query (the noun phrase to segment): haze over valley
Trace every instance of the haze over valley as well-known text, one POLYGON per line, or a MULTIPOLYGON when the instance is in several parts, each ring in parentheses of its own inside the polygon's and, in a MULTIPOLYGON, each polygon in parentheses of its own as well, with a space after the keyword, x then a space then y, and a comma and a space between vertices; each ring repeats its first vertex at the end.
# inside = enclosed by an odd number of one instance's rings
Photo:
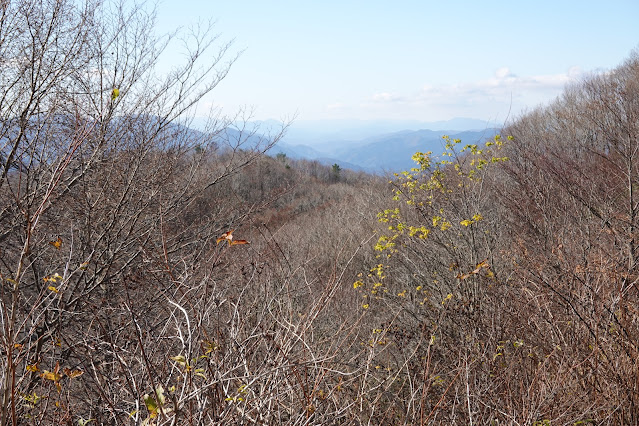
POLYGON ((344 168, 366 171, 372 173, 397 172, 409 169, 415 165, 411 158, 416 151, 431 152, 436 157, 443 152, 445 143, 441 137, 445 135, 462 139, 469 143, 480 143, 494 136, 498 130, 488 127, 489 123, 480 120, 462 119, 455 119, 445 122, 394 122, 390 121, 352 122, 331 122, 303 123, 298 127, 293 123, 282 140, 270 150, 270 154, 283 153, 292 158, 303 158, 316 160, 328 165, 337 164, 344 168))

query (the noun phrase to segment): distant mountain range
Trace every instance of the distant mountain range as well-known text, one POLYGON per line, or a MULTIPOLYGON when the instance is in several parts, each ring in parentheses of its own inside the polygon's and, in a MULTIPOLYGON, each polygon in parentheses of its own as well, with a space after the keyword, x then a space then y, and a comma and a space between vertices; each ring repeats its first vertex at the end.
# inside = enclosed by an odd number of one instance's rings
POLYGON ((325 145, 327 149, 321 151, 306 145, 291 145, 285 142, 280 142, 270 150, 271 154, 283 153, 292 158, 298 159, 302 158, 315 160, 328 165, 337 163, 343 168, 362 170, 373 173, 395 172, 409 169, 415 165, 411 158, 416 151, 432 152, 434 156, 438 156, 445 150, 442 136, 447 135, 453 138, 461 139, 464 143, 480 143, 494 136, 499 131, 494 128, 486 128, 482 130, 469 131, 419 130, 407 130, 370 137, 357 141, 331 141, 325 145))
MULTIPOLYGON (((444 150, 442 136, 446 135, 460 139, 465 143, 479 143, 493 137, 498 131, 500 124, 469 118, 455 118, 447 121, 426 122, 406 120, 337 120, 295 121, 288 127, 285 137, 269 150, 268 154, 274 156, 281 153, 292 159, 304 159, 315 160, 326 165, 338 164, 343 168, 382 174, 410 169, 414 164, 411 158, 414 153, 431 151, 434 156, 439 156, 444 150)), ((283 123, 273 120, 250 122, 259 129, 252 139, 258 140, 261 134, 276 134, 283 123)), ((227 136, 232 136, 237 132, 229 128, 226 132, 227 136)), ((199 122, 195 121, 192 126, 197 129, 199 122)))
MULTIPOLYGON (((406 130, 415 131, 425 129, 437 131, 457 132, 471 130, 483 130, 489 128, 499 128, 503 124, 468 118, 454 118, 446 121, 435 121, 429 122, 413 120, 306 120, 294 121, 288 129, 284 142, 291 144, 303 144, 321 150, 318 146, 324 147, 344 141, 359 141, 364 139, 406 130)), ((277 127, 280 123, 271 120, 258 123, 264 127, 277 127)))

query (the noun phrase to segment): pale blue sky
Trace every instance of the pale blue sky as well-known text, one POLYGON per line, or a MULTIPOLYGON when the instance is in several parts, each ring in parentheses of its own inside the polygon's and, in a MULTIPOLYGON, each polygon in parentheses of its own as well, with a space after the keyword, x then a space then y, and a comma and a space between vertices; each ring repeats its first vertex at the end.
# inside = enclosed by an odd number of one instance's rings
POLYGON ((158 31, 164 31, 204 19, 214 19, 222 40, 235 39, 234 51, 245 50, 228 75, 205 104, 222 106, 229 115, 241 106, 255 107, 255 119, 279 119, 297 114, 299 120, 328 119, 406 119, 433 121, 462 116, 501 122, 512 108, 511 116, 542 103, 548 103, 560 93, 565 83, 588 73, 610 69, 622 63, 639 44, 639 0, 565 1, 559 0, 511 1, 432 1, 398 0, 337 1, 159 0, 158 31))

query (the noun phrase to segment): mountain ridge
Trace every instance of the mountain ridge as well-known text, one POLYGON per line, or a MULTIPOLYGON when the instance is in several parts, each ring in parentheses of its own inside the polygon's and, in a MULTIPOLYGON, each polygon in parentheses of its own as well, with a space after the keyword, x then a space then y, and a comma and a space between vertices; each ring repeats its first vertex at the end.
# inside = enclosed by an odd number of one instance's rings
POLYGON ((445 135, 471 143, 479 143, 492 137, 499 132, 497 128, 489 128, 478 131, 469 130, 463 131, 451 131, 424 129, 414 131, 406 130, 369 137, 358 141, 348 141, 334 142, 326 145, 326 150, 321 151, 307 145, 302 144, 292 145, 285 142, 280 142, 271 149, 270 154, 285 153, 289 158, 317 160, 324 164, 337 164, 341 167, 356 170, 361 170, 376 174, 406 170, 414 166, 411 158, 416 151, 431 152, 433 156, 438 157, 444 150, 444 144, 442 138, 445 135))

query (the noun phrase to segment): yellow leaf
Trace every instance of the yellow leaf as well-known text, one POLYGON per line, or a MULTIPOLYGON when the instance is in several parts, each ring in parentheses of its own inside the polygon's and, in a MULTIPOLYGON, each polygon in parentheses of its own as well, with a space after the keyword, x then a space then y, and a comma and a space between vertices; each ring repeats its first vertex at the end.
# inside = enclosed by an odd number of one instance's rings
POLYGON ((42 280, 45 282, 57 282, 58 279, 62 279, 64 278, 57 273, 54 273, 54 274, 48 277, 46 277, 42 280))
POLYGON ((66 375, 70 378, 73 378, 81 376, 83 373, 83 371, 79 370, 73 370, 73 371, 68 368, 64 368, 63 370, 65 374, 66 375))
POLYGON ((218 347, 216 343, 215 342, 207 341, 203 341, 202 343, 203 347, 205 350, 205 354, 207 355, 214 351, 218 349, 218 347))
POLYGON ((158 413, 158 406, 156 402, 149 394, 145 394, 143 397, 144 402, 149 412, 150 418, 154 418, 157 417, 158 413))
POLYGON ((179 364, 187 370, 185 371, 190 371, 191 367, 188 362, 186 358, 182 355, 180 355, 176 356, 170 357, 170 359, 175 361, 179 364))
POLYGON ((33 394, 23 396, 23 397, 26 401, 30 403, 34 406, 43 398, 39 396, 38 396, 34 390, 33 394))
POLYGON ((53 372, 46 370, 40 375, 43 379, 52 381, 56 382, 60 380, 61 376, 58 372, 54 371, 53 372))
POLYGON ((487 259, 484 260, 478 264, 477 265, 475 269, 472 273, 475 274, 479 273, 482 268, 489 268, 489 266, 487 262, 487 259))
POLYGON ((49 290, 55 293, 59 293, 59 291, 56 287, 52 286, 48 286, 48 290, 49 290))
POLYGON ((62 239, 58 236, 57 240, 53 241, 50 241, 49 244, 53 246, 58 250, 60 250, 62 245, 62 239))

